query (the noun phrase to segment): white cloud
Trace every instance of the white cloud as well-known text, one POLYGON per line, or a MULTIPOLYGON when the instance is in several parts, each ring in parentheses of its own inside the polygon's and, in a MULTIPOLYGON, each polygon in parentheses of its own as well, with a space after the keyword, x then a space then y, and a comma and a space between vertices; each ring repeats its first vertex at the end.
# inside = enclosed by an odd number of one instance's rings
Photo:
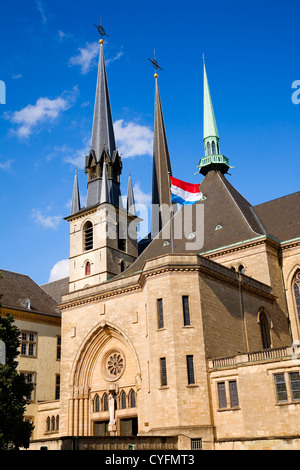
POLYGON ((124 51, 122 51, 118 52, 113 58, 108 58, 105 62, 107 66, 111 63, 117 60, 122 57, 124 53, 122 52, 124 51))
POLYGON ((3 162, 0 161, 0 170, 4 170, 9 171, 11 170, 11 165, 13 162, 13 160, 7 160, 3 162))
POLYGON ((70 38, 74 35, 67 33, 66 33, 61 30, 59 30, 58 33, 60 42, 65 38, 70 38))
POLYGON ((151 193, 144 193, 141 188, 140 186, 140 182, 136 182, 138 183, 135 183, 133 188, 134 196, 136 204, 139 204, 148 206, 150 205, 152 200, 152 196, 151 193))
POLYGON ((70 58, 69 61, 69 65, 73 66, 77 66, 81 67, 81 73, 84 75, 88 73, 91 69, 97 65, 95 58, 99 55, 99 45, 96 43, 86 43, 85 47, 79 49, 79 54, 70 58))
POLYGON ((28 105, 19 111, 16 111, 12 113, 6 113, 5 116, 11 123, 16 125, 19 127, 12 132, 18 135, 18 137, 27 138, 36 131, 37 127, 42 123, 51 122, 55 121, 60 115, 64 111, 70 108, 72 105, 78 92, 78 88, 75 86, 71 92, 65 92, 60 96, 54 99, 43 97, 39 98, 34 105, 28 105))
POLYGON ((13 74, 12 77, 13 80, 17 80, 22 78, 22 74, 20 73, 18 74, 13 74))
POLYGON ((123 158, 133 157, 143 155, 152 155, 153 149, 153 131, 149 128, 145 126, 140 125, 134 122, 123 123, 125 122, 122 118, 121 120, 117 120, 114 124, 114 128, 119 150, 123 158))
POLYGON ((45 24, 47 21, 47 19, 45 11, 45 7, 44 3, 40 0, 36 0, 36 4, 38 9, 40 13, 42 18, 42 22, 45 24))
POLYGON ((50 276, 48 282, 53 282, 57 280, 62 279, 69 276, 69 259, 65 259, 57 262, 53 267, 50 272, 50 276))
POLYGON ((46 228, 56 229, 63 218, 61 216, 57 216, 43 215, 41 211, 33 209, 32 212, 32 216, 31 216, 35 222, 36 223, 46 228))

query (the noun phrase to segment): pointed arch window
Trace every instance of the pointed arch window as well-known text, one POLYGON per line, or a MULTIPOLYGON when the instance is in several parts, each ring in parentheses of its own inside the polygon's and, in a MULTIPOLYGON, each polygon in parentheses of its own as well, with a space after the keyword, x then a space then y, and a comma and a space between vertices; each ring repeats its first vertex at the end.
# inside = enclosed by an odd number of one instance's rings
POLYGON ((108 411, 108 395, 105 393, 103 396, 102 402, 103 404, 103 411, 108 411))
POLYGON ((300 325, 300 269, 296 274, 294 278, 293 284, 293 288, 295 300, 296 310, 298 318, 299 323, 300 325))
POLYGON ((126 409, 126 394, 124 390, 121 393, 121 409, 126 409))
POLYGON ((136 407, 136 395, 134 390, 131 390, 129 393, 129 407, 132 408, 136 407))
POLYGON ((271 348, 271 341, 269 323, 266 313, 262 310, 259 314, 259 321, 261 336, 263 349, 267 349, 271 348))
POLYGON ((216 148, 215 141, 212 141, 212 154, 215 155, 216 153, 216 148))
POLYGON ((91 265, 89 261, 87 261, 85 265, 85 276, 89 276, 91 273, 91 265))
POLYGON ((207 155, 210 155, 211 153, 211 147, 209 141, 207 144, 207 155))
POLYGON ((84 226, 84 230, 83 228, 84 234, 84 251, 87 251, 93 249, 93 224, 89 221, 87 221, 84 226))
POLYGON ((97 394, 94 399, 94 412, 99 412, 100 410, 100 399, 98 394, 97 394))

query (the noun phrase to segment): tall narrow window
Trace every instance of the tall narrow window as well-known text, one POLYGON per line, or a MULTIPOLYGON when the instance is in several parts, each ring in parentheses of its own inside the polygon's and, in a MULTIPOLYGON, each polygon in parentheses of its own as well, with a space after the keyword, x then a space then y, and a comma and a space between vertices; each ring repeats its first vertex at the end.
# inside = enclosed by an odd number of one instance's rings
POLYGON ((87 263, 86 261, 85 270, 85 275, 87 276, 91 274, 91 265, 89 261, 87 263))
POLYGON ((229 381, 229 385, 230 401, 231 407, 238 407, 239 405, 238 392, 237 385, 237 381, 235 380, 233 381, 229 381))
POLYGON ((60 398, 60 376, 61 375, 57 374, 55 380, 55 400, 59 400, 60 398))
POLYGON ((195 383, 194 368, 193 357, 192 355, 188 355, 186 356, 187 366, 188 384, 193 384, 195 383))
POLYGON ((129 394, 129 404, 130 408, 132 408, 136 407, 136 395, 134 390, 131 390, 129 394))
POLYGON ((296 310, 298 317, 299 325, 300 323, 300 271, 298 271, 294 279, 294 283, 293 287, 294 293, 295 298, 296 310))
POLYGON ((126 394, 124 390, 121 393, 121 401, 120 399, 121 405, 121 409, 126 409, 126 394))
POLYGON ((167 377, 166 362, 166 358, 164 357, 162 358, 160 358, 161 374, 161 386, 167 386, 167 377))
POLYGON ((56 359, 59 360, 61 359, 61 336, 57 336, 57 340, 56 353, 56 359))
POLYGON ((207 155, 210 155, 211 153, 211 147, 209 141, 207 144, 207 155))
POLYGON ((163 308, 163 301, 162 299, 158 299, 157 302, 157 308, 158 324, 158 328, 163 328, 164 326, 163 308))
POLYGON ((102 399, 103 401, 103 411, 108 411, 108 395, 105 393, 102 399))
POLYGON ((87 251, 93 249, 93 225, 89 220, 84 226, 84 250, 87 251))
POLYGON ((221 409, 223 408, 227 408, 227 402, 226 395, 225 382, 219 382, 217 385, 218 389, 218 393, 219 407, 221 409))
POLYGON ((183 309, 183 314, 184 326, 190 325, 190 319, 189 302, 189 298, 188 296, 184 296, 182 297, 183 309))
POLYGON ((216 142, 212 141, 212 154, 215 155, 216 153, 216 148, 215 143, 216 142))
POLYGON ((94 399, 94 412, 99 412, 100 410, 100 398, 98 394, 97 394, 94 399))
POLYGON ((269 349, 271 346, 271 341, 269 327, 269 323, 266 315, 264 312, 260 312, 259 319, 259 320, 261 335, 263 349, 269 349))
POLYGON ((291 390, 292 396, 292 400, 300 400, 300 376, 299 372, 290 372, 289 375, 291 390))

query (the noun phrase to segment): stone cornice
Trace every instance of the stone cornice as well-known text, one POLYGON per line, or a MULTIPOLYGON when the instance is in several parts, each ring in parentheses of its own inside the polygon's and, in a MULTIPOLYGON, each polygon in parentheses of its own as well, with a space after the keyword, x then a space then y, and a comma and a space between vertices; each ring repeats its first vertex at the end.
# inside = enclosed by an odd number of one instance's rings
POLYGON ((190 263, 186 255, 173 254, 164 256, 146 263, 143 271, 137 274, 116 280, 112 280, 106 285, 100 283, 98 292, 93 292, 97 286, 91 287, 89 294, 88 289, 82 291, 82 295, 74 293, 65 296, 66 300, 58 307, 63 310, 88 303, 107 299, 116 296, 134 292, 142 289, 147 281, 150 277, 168 274, 187 273, 191 274, 196 273, 200 273, 231 285, 237 288, 242 287, 243 290, 260 296, 269 300, 274 301, 275 297, 272 293, 270 287, 247 276, 241 275, 211 260, 195 255, 190 256, 190 263))
POLYGON ((2 307, 1 312, 2 316, 10 314, 16 319, 33 322, 34 323, 40 323, 57 326, 61 326, 61 317, 49 314, 36 312, 25 311, 21 309, 5 307, 2 307))
POLYGON ((281 245, 282 250, 285 250, 299 246, 300 246, 300 238, 296 238, 294 239, 282 242, 281 245))
POLYGON ((280 245, 280 243, 276 240, 268 236, 261 236, 234 244, 218 248, 214 250, 201 253, 200 254, 206 258, 210 259, 228 254, 261 245, 268 245, 277 250, 280 245))

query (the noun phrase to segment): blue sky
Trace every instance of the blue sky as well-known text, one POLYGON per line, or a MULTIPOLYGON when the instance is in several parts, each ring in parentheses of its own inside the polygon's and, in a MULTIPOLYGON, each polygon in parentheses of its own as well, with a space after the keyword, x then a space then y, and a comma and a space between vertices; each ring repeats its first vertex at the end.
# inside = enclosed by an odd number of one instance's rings
POLYGON ((202 130, 203 126, 203 71, 202 54, 205 54, 207 72, 220 138, 221 152, 227 156, 234 167, 228 179, 253 205, 285 195, 299 190, 300 130, 300 104, 292 103, 293 83, 300 79, 300 4, 298 0, 251 0, 202 2, 188 0, 184 2, 164 0, 143 1, 47 0, 12 0, 0 4, 0 79, 6 83, 6 104, 0 104, 0 196, 1 218, 0 243, 0 268, 27 274, 38 284, 47 283, 54 265, 58 276, 63 275, 69 252, 69 226, 63 219, 69 214, 75 167, 78 167, 79 182, 83 203, 86 195, 86 178, 83 167, 84 153, 89 151, 98 60, 98 33, 93 24, 101 21, 109 36, 105 42, 105 56, 113 117, 116 129, 116 140, 123 158, 122 192, 126 195, 128 172, 130 168, 138 202, 149 203, 151 191, 152 157, 152 138, 154 118, 154 71, 148 59, 153 57, 153 49, 163 70, 159 75, 159 84, 172 166, 174 176, 192 183, 201 182, 202 177, 194 175, 198 163, 203 154, 202 130))

